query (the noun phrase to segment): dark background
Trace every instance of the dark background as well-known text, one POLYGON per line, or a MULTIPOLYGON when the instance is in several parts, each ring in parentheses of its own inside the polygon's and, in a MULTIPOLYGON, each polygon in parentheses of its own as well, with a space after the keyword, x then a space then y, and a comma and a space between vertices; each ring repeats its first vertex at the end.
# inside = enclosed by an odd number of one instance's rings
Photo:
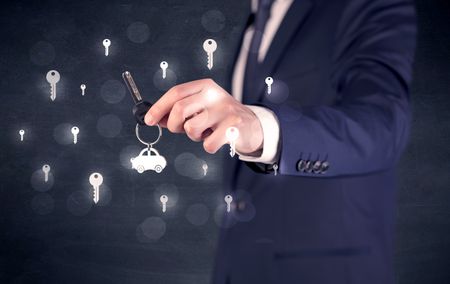
MULTIPOLYGON (((169 85, 210 76, 222 85, 227 85, 237 41, 246 19, 248 1, 187 1, 183 0, 125 1, 86 1, 82 2, 38 1, 3 3, 0 13, 0 72, 1 76, 0 131, 0 283, 209 283, 220 216, 223 209, 223 194, 220 188, 221 169, 220 160, 228 153, 225 147, 217 156, 204 153, 201 144, 190 142, 185 136, 169 134, 166 130, 156 147, 168 161, 168 166, 160 175, 150 172, 140 175, 129 168, 126 160, 142 148, 134 135, 134 121, 130 112, 132 103, 128 93, 122 92, 120 73, 126 69, 132 72, 143 96, 155 101, 169 85), (91 188, 87 178, 96 170, 104 176, 100 203, 94 206, 90 201, 91 188), (212 37, 219 43, 212 72, 206 68, 206 57, 202 48, 203 40, 212 37), (50 101, 49 86, 44 76, 52 68, 62 73, 55 102, 50 101), (162 192, 179 200, 163 215, 157 199, 162 192), (169 61, 168 85, 161 86, 159 64, 163 60, 169 61), (80 128, 79 142, 73 146, 68 130, 74 124, 80 128), (49 184, 44 184, 41 169, 45 162, 52 167, 49 184), (102 43, 103 38, 111 38, 110 56, 105 58, 102 43), (19 142, 18 129, 26 129, 25 142, 19 142), (81 96, 80 83, 87 84, 86 96, 81 96), (201 164, 208 163, 208 173, 203 178, 201 164), (147 23, 148 31, 142 28, 137 22, 147 23)), ((445 1, 419 0, 417 4, 419 27, 418 47, 412 98, 414 113, 411 141, 399 167, 399 202, 396 259, 397 283, 450 283, 450 146, 450 29, 450 5, 445 1)), ((156 134, 154 129, 145 129, 146 135, 156 134)))

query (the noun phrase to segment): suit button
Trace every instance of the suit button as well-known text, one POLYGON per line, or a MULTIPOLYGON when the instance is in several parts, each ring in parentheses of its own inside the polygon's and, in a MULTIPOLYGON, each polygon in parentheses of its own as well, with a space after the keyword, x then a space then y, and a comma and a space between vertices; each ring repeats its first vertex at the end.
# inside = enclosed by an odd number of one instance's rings
POLYGON ((306 162, 302 159, 298 161, 297 166, 297 171, 302 172, 305 170, 306 162))
POLYGON ((306 162, 305 170, 309 173, 313 172, 312 171, 313 166, 313 162, 309 160, 306 162))
POLYGON ((313 169, 312 169, 315 174, 317 174, 321 173, 321 168, 322 162, 318 160, 319 161, 316 161, 313 165, 313 169))
POLYGON ((324 174, 329 168, 329 162, 326 161, 322 163, 320 171, 321 171, 321 174, 324 174))

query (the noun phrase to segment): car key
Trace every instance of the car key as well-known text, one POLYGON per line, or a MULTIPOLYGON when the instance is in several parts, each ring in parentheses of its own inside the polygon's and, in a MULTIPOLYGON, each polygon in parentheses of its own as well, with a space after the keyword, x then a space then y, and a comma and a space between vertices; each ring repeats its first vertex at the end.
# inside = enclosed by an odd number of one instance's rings
POLYGON ((133 108, 133 113, 138 124, 142 125, 146 125, 144 119, 146 114, 150 108, 153 104, 149 102, 143 100, 137 87, 129 71, 122 72, 122 76, 126 84, 135 104, 133 108))

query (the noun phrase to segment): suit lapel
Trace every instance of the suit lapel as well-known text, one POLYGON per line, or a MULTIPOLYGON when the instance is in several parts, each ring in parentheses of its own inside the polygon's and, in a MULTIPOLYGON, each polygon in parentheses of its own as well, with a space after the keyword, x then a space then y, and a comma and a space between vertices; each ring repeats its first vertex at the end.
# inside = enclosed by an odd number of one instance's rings
POLYGON ((258 95, 257 97, 259 101, 265 92, 265 86, 264 81, 267 76, 272 76, 277 67, 277 66, 295 34, 299 30, 314 6, 312 0, 294 0, 284 18, 273 40, 262 64, 261 65, 261 70, 258 74, 258 79, 261 84, 257 84, 258 88, 256 91, 258 95))
MULTIPOLYGON (((265 92, 265 88, 264 79, 272 74, 275 70, 286 49, 295 34, 300 28, 302 24, 310 13, 313 6, 312 0, 294 0, 283 20, 275 36, 263 62, 260 71, 257 75, 261 83, 262 84, 257 84, 257 102, 265 92)), ((244 164, 235 157, 233 162, 228 161, 225 173, 225 180, 234 180, 229 184, 231 190, 235 189, 239 184, 239 169, 244 164)), ((238 48, 235 59, 235 63, 241 48, 238 48)), ((242 43, 244 33, 246 29, 245 28, 240 41, 242 43)))

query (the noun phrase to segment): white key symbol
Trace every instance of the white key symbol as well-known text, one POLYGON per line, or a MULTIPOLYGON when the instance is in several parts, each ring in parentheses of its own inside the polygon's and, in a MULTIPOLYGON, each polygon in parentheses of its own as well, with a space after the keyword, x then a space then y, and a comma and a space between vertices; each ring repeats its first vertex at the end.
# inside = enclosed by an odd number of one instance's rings
POLYGON ((206 176, 208 168, 208 166, 205 162, 202 166, 204 172, 204 176, 206 176))
POLYGON ((58 71, 54 70, 51 70, 47 73, 46 78, 47 80, 50 85, 51 89, 51 92, 50 90, 51 95, 50 97, 53 102, 56 98, 56 85, 59 81, 60 79, 60 75, 58 71))
POLYGON ((24 140, 24 136, 25 132, 22 128, 20 131, 19 129, 20 141, 23 141, 24 140))
POLYGON ((213 57, 213 53, 215 52, 217 48, 217 44, 215 40, 211 39, 207 39, 203 44, 203 47, 205 51, 207 54, 208 60, 207 67, 211 70, 213 67, 213 62, 214 64, 213 57))
POLYGON ((168 63, 166 61, 162 61, 160 64, 160 68, 162 69, 162 78, 165 79, 167 74, 168 63))
POLYGON ((99 188, 100 186, 103 182, 103 178, 101 174, 99 173, 92 173, 89 178, 89 181, 91 185, 92 185, 94 190, 93 197, 93 202, 97 204, 99 200, 99 188))
POLYGON ((271 77, 267 77, 265 80, 265 82, 267 86, 267 93, 270 94, 271 94, 272 90, 273 78, 271 77))
POLYGON ((235 127, 229 127, 226 131, 226 137, 230 145, 230 156, 233 158, 236 152, 235 149, 235 143, 239 136, 239 130, 235 127))
POLYGON ((50 166, 48 164, 44 164, 46 165, 43 165, 42 170, 44 173, 44 181, 47 182, 48 182, 49 174, 50 170, 50 166))
POLYGON ((81 84, 80 87, 80 88, 82 92, 82 96, 86 95, 85 94, 86 86, 85 84, 81 84))
POLYGON ((233 200, 232 196, 230 195, 226 195, 224 199, 225 203, 226 201, 227 207, 227 212, 230 212, 231 208, 231 204, 233 200))
POLYGON ((77 137, 79 133, 79 128, 76 126, 75 126, 71 128, 71 132, 73 135, 74 140, 74 144, 77 144, 78 139, 77 137))
POLYGON ((103 41, 103 45, 105 48, 105 56, 108 56, 109 54, 109 46, 111 45, 111 41, 108 39, 104 39, 103 41))
POLYGON ((162 212, 166 212, 166 205, 168 201, 168 197, 165 195, 161 195, 160 200, 162 204, 162 212))
POLYGON ((274 165, 273 163, 274 175, 277 176, 278 169, 278 165, 276 162, 274 165))

